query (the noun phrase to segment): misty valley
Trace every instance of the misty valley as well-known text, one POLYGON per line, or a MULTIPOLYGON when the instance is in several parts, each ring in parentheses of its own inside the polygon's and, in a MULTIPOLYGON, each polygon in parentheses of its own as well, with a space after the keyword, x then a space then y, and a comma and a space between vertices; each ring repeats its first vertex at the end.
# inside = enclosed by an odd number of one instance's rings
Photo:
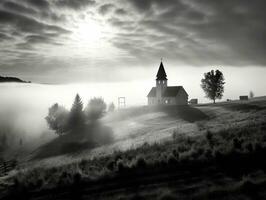
POLYGON ((98 95, 86 96, 88 85, 83 86, 84 90, 71 86, 59 86, 12 83, 1 85, 0 135, 1 139, 1 173, 0 184, 1 198, 6 199, 152 199, 198 199, 207 198, 211 199, 238 198, 244 195, 246 199, 264 196, 266 162, 262 161, 266 151, 265 145, 266 115, 266 97, 254 97, 246 101, 235 100, 213 104, 155 106, 137 105, 118 108, 115 97, 110 96, 106 98, 109 102, 98 95))
POLYGON ((266 0, 206 0, 202 1, 194 0, 0 0, 0 200, 262 200, 266 199, 266 92, 265 88, 266 72, 266 0))

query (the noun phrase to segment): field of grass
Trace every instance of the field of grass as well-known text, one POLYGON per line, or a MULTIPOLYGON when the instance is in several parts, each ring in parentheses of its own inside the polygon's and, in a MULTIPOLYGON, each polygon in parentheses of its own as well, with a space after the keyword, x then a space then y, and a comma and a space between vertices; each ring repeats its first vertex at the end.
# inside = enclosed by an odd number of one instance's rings
POLYGON ((265 197, 266 175, 266 98, 261 98, 245 102, 238 101, 187 107, 152 108, 144 107, 121 110, 105 117, 102 122, 113 130, 115 142, 109 145, 39 160, 32 160, 20 165, 17 169, 1 180, 1 189, 4 197, 14 199, 21 197, 28 199, 76 199, 220 199, 261 199, 265 197))

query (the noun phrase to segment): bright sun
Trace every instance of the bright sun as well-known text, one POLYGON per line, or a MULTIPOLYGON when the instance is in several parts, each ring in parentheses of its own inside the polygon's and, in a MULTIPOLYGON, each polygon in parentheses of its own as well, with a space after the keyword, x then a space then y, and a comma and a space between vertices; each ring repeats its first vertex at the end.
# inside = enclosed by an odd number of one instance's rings
POLYGON ((79 24, 76 30, 76 34, 77 38, 78 39, 87 44, 94 44, 98 42, 99 42, 103 35, 103 28, 101 25, 94 21, 90 20, 86 21, 79 24))
POLYGON ((111 45, 109 39, 114 36, 115 33, 113 28, 109 25, 103 21, 94 19, 87 16, 85 19, 80 20, 76 22, 75 26, 73 26, 72 31, 73 32, 72 37, 73 41, 71 50, 70 51, 74 50, 76 55, 77 54, 81 54, 85 56, 86 57, 90 56, 97 57, 112 53, 111 45))

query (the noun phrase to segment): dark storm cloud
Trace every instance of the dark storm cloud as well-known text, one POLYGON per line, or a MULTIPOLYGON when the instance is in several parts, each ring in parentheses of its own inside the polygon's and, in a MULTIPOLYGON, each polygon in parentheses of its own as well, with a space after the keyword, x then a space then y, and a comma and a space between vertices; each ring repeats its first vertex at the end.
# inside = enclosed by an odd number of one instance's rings
POLYGON ((77 10, 84 8, 88 6, 94 5, 97 3, 93 0, 55 0, 55 4, 59 7, 63 7, 72 9, 77 10))
POLYGON ((170 7, 180 5, 178 6, 183 6, 183 3, 179 0, 146 0, 128 0, 128 2, 132 4, 138 11, 142 12, 146 12, 151 9, 152 9, 153 6, 155 6, 159 9, 169 8, 170 7))
POLYGON ((98 9, 100 14, 104 15, 111 11, 115 6, 112 4, 109 3, 107 4, 102 5, 98 8, 100 9, 98 9))
POLYGON ((45 21, 59 22, 63 22, 66 20, 64 15, 54 12, 51 8, 50 3, 49 3, 45 1, 22 1, 18 2, 8 1, 4 1, 2 7, 3 5, 4 10, 9 11, 13 13, 24 15, 34 18, 36 17, 40 18, 45 21))
MULTIPOLYGON (((21 43, 17 43, 16 45, 17 49, 22 50, 34 50, 34 46, 32 44, 25 42, 21 43)), ((17 61, 16 59, 15 61, 17 61)))
POLYGON ((115 11, 116 14, 119 15, 126 15, 127 13, 127 11, 125 9, 121 8, 117 8, 115 11))
POLYGON ((188 64, 207 65, 205 64, 216 63, 228 65, 266 65, 266 59, 265 55, 266 51, 266 13, 264 9, 266 6, 266 1, 261 0, 247 1, 249 0, 221 1, 205 0, 201 1, 191 0, 187 1, 177 0, 167 0, 163 1, 159 0, 127 0, 130 6, 128 10, 135 11, 136 22, 133 28, 126 30, 126 20, 113 18, 108 21, 125 32, 141 33, 143 36, 134 37, 118 36, 119 39, 113 39, 114 45, 126 50, 134 56, 136 48, 144 54, 148 56, 162 54, 171 59, 181 60, 188 64), (154 40, 146 35, 152 32, 161 37, 161 41, 154 40), (142 44, 135 45, 136 39, 141 40, 142 44))
POLYGON ((19 31, 29 33, 39 33, 52 32, 64 34, 69 33, 69 31, 65 29, 58 26, 53 25, 49 25, 38 21, 33 18, 27 17, 26 16, 13 13, 1 10, 0 11, 0 22, 1 24, 5 24, 7 26, 13 26, 13 28, 17 31, 19 31))
MULTIPOLYGON (((62 26, 49 23, 52 18, 52 21, 60 22, 56 14, 51 11, 48 5, 42 1, 38 2, 32 1, 22 1, 18 2, 4 1, 1 9, 1 2, 0 5, 0 33, 1 48, 5 48, 7 50, 5 46, 2 47, 2 44, 8 44, 10 52, 5 51, 0 53, 2 58, 0 62, 0 67, 9 63, 10 63, 14 66, 20 66, 15 63, 19 61, 22 66, 23 62, 20 61, 28 58, 24 55, 30 50, 36 57, 40 57, 41 48, 44 44, 46 47, 53 48, 54 44, 56 46, 60 45, 60 37, 68 36, 71 32, 62 26), (44 19, 46 20, 39 20, 44 19)), ((28 65, 30 62, 30 58, 27 63, 28 65)))
POLYGON ((3 7, 12 11, 14 11, 20 13, 24 13, 37 14, 37 10, 36 12, 34 9, 23 6, 25 5, 18 4, 14 2, 12 2, 6 1, 8 2, 4 2, 3 6, 5 6, 3 7))
POLYGON ((108 20, 108 21, 112 26, 120 28, 120 29, 129 30, 131 31, 134 30, 137 24, 134 20, 122 20, 118 18, 114 17, 109 19, 108 20))
POLYGON ((32 44, 45 43, 45 44, 49 43, 53 43, 53 40, 49 37, 41 35, 27 35, 29 36, 25 36, 27 37, 25 38, 28 43, 32 44))
POLYGON ((13 38, 7 35, 8 34, 0 33, 0 34, 0 41, 10 40, 13 38))
POLYGON ((50 5, 48 1, 44 0, 27 0, 28 4, 29 4, 37 8, 42 9, 48 9, 50 5))
POLYGON ((129 2, 133 4, 133 6, 139 10, 140 11, 146 11, 150 9, 151 5, 151 1, 149 0, 145 1, 147 0, 142 1, 144 0, 129 0, 129 2))

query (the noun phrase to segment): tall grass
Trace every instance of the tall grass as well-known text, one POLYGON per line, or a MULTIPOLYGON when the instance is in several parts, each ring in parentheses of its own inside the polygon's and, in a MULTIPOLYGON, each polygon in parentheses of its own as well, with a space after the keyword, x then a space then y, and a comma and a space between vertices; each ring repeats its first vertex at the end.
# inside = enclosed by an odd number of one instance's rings
POLYGON ((117 151, 110 155, 89 160, 83 160, 70 164, 45 169, 40 167, 28 170, 18 170, 18 173, 9 179, 12 184, 13 192, 26 191, 35 191, 52 188, 59 188, 72 186, 77 183, 86 183, 116 178, 124 175, 134 178, 136 174, 156 174, 163 171, 169 172, 178 172, 178 170, 186 169, 191 171, 195 170, 199 166, 214 166, 230 176, 236 176, 241 177, 250 171, 259 169, 266 170, 266 160, 264 159, 266 152, 266 122, 262 123, 257 123, 253 122, 243 127, 238 127, 225 129, 215 133, 210 131, 206 131, 205 135, 190 137, 173 133, 173 140, 162 143, 148 144, 146 143, 140 147, 123 152, 117 151))

